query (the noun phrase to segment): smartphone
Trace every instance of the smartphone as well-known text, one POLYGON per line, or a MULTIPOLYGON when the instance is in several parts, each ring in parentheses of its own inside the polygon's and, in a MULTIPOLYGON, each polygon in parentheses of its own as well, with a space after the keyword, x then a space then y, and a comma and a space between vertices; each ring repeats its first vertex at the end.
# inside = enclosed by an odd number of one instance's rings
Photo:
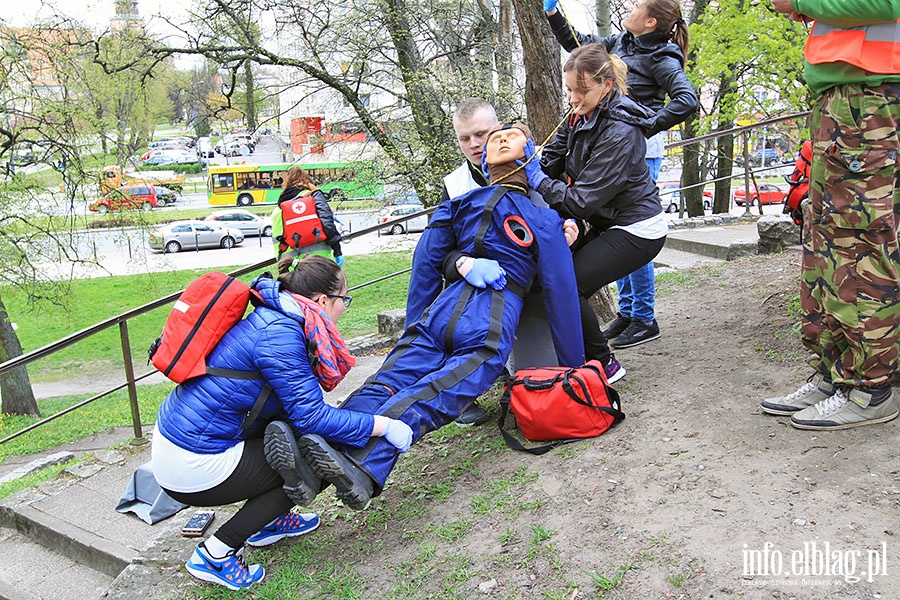
POLYGON ((208 510, 201 510, 195 512, 187 521, 181 530, 181 535, 187 537, 200 537, 215 517, 214 511, 208 510))

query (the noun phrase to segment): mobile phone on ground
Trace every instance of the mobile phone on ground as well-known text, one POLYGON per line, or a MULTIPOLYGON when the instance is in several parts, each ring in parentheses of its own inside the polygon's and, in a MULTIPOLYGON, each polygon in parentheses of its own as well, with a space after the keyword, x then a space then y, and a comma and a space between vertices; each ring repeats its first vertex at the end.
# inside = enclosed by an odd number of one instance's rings
POLYGON ((200 537, 215 517, 214 511, 208 510, 199 510, 192 515, 181 529, 181 535, 187 537, 200 537))

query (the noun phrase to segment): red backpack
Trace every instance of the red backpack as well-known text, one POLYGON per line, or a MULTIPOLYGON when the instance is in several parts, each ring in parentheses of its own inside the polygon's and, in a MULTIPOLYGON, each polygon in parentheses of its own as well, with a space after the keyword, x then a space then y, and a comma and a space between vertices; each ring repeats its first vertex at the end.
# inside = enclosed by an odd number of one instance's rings
MULTIPOLYGON (((251 295, 258 294, 242 282, 221 272, 214 271, 205 274, 191 282, 176 301, 165 323, 162 334, 149 348, 149 357, 155 367, 173 382, 181 383, 191 378, 206 374, 232 376, 243 371, 207 369, 206 358, 227 331, 242 319, 250 301, 251 295)), ((258 373, 254 377, 248 372, 245 378, 262 378, 258 373)))
POLYGON ((789 214, 796 224, 802 224, 803 216, 800 202, 808 196, 812 151, 812 141, 805 141, 802 146, 793 170, 790 175, 784 177, 789 186, 788 194, 785 200, 784 214, 789 214))

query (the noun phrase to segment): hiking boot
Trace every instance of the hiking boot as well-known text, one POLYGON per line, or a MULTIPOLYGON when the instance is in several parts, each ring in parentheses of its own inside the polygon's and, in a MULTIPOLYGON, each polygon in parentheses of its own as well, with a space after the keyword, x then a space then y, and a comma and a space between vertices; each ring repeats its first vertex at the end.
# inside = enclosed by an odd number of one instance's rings
POLYGON ((607 383, 611 384, 621 379, 625 376, 626 372, 625 368, 621 366, 613 354, 611 353, 609 362, 604 367, 605 375, 606 373, 607 383))
POLYGON ((790 416, 801 410, 814 405, 830 397, 834 392, 834 387, 831 381, 826 379, 822 374, 817 372, 808 378, 807 382, 796 391, 786 396, 767 398, 760 403, 761 410, 768 414, 782 416, 790 416))
POLYGON ((311 505, 322 488, 322 481, 302 458, 292 430, 287 423, 279 421, 272 421, 266 427, 264 437, 264 451, 267 462, 281 477, 284 481, 283 488, 287 496, 298 505, 305 506, 311 505))
POLYGON ((249 546, 262 547, 275 543, 286 537, 296 537, 315 530, 321 522, 317 514, 311 513, 302 514, 291 511, 280 517, 246 540, 249 546))
POLYGON ((488 414, 480 407, 474 403, 455 420, 455 424, 459 427, 470 427, 486 423, 489 419, 488 414))
POLYGON ((204 581, 215 583, 226 587, 232 590, 244 589, 261 580, 265 574, 264 568, 257 564, 248 567, 244 561, 243 554, 243 547, 239 550, 231 550, 222 558, 213 557, 207 549, 204 543, 200 543, 195 549, 191 557, 185 565, 187 571, 194 576, 204 581))
POLYGON ((657 323, 655 319, 646 323, 634 318, 624 331, 620 335, 609 340, 610 347, 618 349, 631 347, 639 345, 659 338, 661 334, 657 323))
POLYGON ((624 316, 620 313, 617 313, 617 317, 612 322, 608 328, 603 331, 603 333, 607 340, 611 340, 621 335, 632 322, 632 318, 624 316))
POLYGON ((791 425, 796 428, 807 430, 838 430, 886 422, 897 417, 900 410, 892 389, 888 387, 869 391, 850 387, 848 392, 838 387, 832 396, 800 411, 791 416, 791 425))
POLYGON ((373 492, 373 481, 366 473, 342 453, 330 446, 326 440, 319 435, 311 434, 305 434, 298 441, 303 457, 314 470, 319 477, 333 484, 336 489, 336 494, 347 507, 356 510, 361 510, 365 508, 373 492))

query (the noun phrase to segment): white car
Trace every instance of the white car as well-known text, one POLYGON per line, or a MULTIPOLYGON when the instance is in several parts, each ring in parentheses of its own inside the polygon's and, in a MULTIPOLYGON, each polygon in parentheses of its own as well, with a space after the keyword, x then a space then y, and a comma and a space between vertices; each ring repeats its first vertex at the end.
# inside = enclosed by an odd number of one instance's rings
POLYGON ((244 241, 244 234, 238 229, 222 227, 216 224, 203 221, 185 220, 172 222, 162 226, 150 234, 148 241, 149 247, 154 250, 160 250, 166 253, 176 253, 182 250, 192 250, 208 248, 218 248, 229 249, 244 241))
MULTIPOLYGON (((428 215, 422 215, 400 223, 391 224, 379 230, 379 233, 389 233, 394 235, 413 232, 421 232, 427 227, 429 220, 428 215)), ((426 210, 424 206, 420 204, 410 204, 408 205, 396 205, 385 208, 378 217, 378 224, 387 223, 395 219, 426 210)))
POLYGON ((272 221, 271 217, 258 215, 243 209, 229 209, 231 210, 218 211, 211 214, 204 219, 206 221, 213 221, 219 225, 240 229, 245 236, 254 235, 260 235, 270 237, 272 234, 272 221))

